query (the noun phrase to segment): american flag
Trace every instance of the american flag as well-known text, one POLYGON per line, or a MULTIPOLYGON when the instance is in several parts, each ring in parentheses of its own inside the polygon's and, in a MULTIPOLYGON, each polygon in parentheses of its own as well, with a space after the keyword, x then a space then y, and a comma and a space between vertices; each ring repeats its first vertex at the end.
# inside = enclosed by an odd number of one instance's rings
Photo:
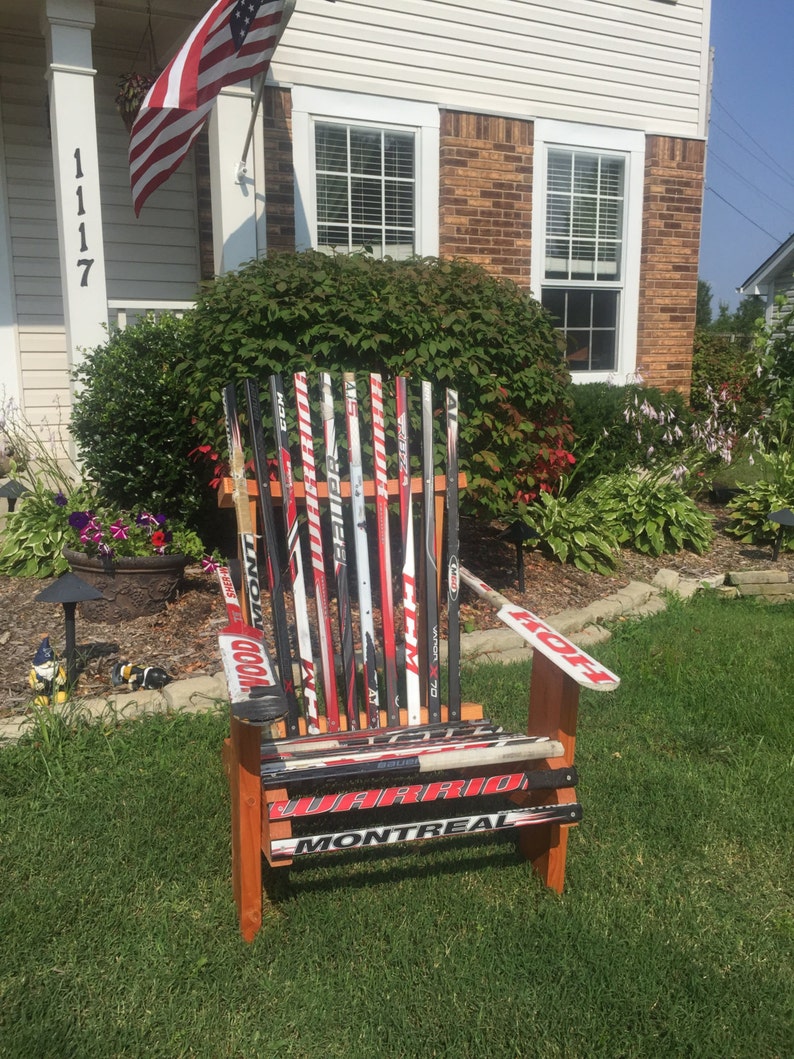
POLYGON ((130 178, 134 209, 137 216, 149 195, 179 167, 204 124, 222 88, 265 73, 293 5, 287 0, 217 0, 195 28, 186 42, 148 92, 132 129, 129 148, 130 178))

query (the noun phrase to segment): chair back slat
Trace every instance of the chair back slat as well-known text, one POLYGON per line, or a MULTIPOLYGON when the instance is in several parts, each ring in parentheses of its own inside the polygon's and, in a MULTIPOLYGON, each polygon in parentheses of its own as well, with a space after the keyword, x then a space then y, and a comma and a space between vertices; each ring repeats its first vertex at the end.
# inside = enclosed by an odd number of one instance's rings
POLYGON ((246 385, 278 667, 290 706, 286 729, 288 736, 405 725, 438 724, 441 718, 440 588, 448 603, 450 722, 460 719, 457 393, 446 392, 446 476, 436 474, 436 418, 431 384, 423 383, 418 391, 421 480, 411 477, 411 421, 407 379, 396 378, 389 398, 380 375, 370 374, 362 406, 355 376, 346 372, 336 392, 329 374, 321 374, 315 386, 302 371, 292 378, 298 436, 287 433, 289 398, 279 375, 269 380, 273 438, 265 438, 258 386, 249 380, 246 385), (446 505, 448 533, 446 567, 441 570, 441 523, 446 505), (283 543, 277 531, 274 506, 280 502, 283 515, 283 543), (297 718, 296 671, 299 675, 302 721, 297 718), (319 418, 312 413, 312 391, 319 396, 319 418), (270 464, 278 466, 278 482, 270 483, 270 464), (387 424, 396 423, 396 437, 388 436, 387 424), (389 478, 390 462, 397 470, 397 482, 389 478), (335 412, 335 398, 341 398, 342 416, 335 412), (339 453, 339 428, 347 444, 339 453), (311 591, 303 558, 311 569, 311 591), (315 434, 315 423, 322 423, 321 437, 315 434), (363 407, 372 413, 365 423, 363 407))

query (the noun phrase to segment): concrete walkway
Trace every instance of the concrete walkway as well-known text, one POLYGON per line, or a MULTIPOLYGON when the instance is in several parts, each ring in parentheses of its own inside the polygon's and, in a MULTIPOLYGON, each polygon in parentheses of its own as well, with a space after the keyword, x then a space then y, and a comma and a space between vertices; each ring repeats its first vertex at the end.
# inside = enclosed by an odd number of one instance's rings
MULTIPOLYGON (((543 620, 585 649, 604 641, 611 635, 603 623, 630 616, 637 618, 653 614, 666 608, 662 593, 669 591, 687 599, 707 584, 712 588, 722 584, 723 577, 700 581, 683 579, 673 570, 660 570, 653 583, 631 582, 623 589, 580 610, 565 610, 543 620)), ((224 674, 221 670, 214 674, 174 681, 160 690, 132 692, 120 690, 106 696, 71 700, 61 708, 65 715, 98 718, 106 716, 116 721, 167 711, 195 713, 219 709, 229 699, 224 674)), ((530 644, 511 629, 506 628, 463 633, 461 639, 461 654, 464 661, 512 662, 529 658, 530 644)), ((35 715, 17 715, 0 719, 0 746, 13 742, 29 727, 35 726, 35 715)), ((495 592, 493 603, 500 606, 513 602, 495 592)))

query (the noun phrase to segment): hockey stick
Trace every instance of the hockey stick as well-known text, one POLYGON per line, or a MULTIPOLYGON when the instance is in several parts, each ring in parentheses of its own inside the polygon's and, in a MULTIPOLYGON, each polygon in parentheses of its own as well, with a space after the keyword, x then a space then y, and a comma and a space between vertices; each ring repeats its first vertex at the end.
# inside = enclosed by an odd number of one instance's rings
POLYGON ((299 707, 295 691, 293 661, 279 552, 279 545, 270 485, 270 479, 263 428, 259 386, 250 378, 245 380, 245 388, 259 497, 259 506, 263 524, 271 597, 271 610, 273 618, 276 655, 281 680, 289 707, 287 725, 288 736, 298 736, 299 707))
POLYGON ((345 373, 343 377, 345 393, 345 410, 348 444, 348 452, 356 566, 362 649, 366 709, 369 727, 379 727, 379 696, 371 586, 366 513, 364 500, 362 462, 358 407, 355 377, 352 373, 345 373))
POLYGON ((340 731, 329 736, 325 734, 262 744, 261 755, 262 761, 279 758, 284 753, 320 752, 326 749, 332 750, 341 747, 392 746, 450 739, 462 739, 502 733, 504 729, 499 725, 486 721, 464 722, 453 725, 444 723, 431 726, 396 728, 385 728, 373 730, 340 731))
POLYGON ((424 543, 423 556, 424 572, 426 660, 427 670, 427 694, 428 716, 431 723, 440 721, 439 640, 437 565, 435 539, 436 524, 435 509, 432 389, 430 382, 422 381, 422 457, 424 488, 424 543))
POLYGON ((321 663, 321 672, 329 732, 339 731, 339 714, 333 644, 324 557, 310 406, 306 374, 301 372, 294 375, 294 384, 309 535, 309 545, 314 584, 321 663))
POLYGON ((447 780, 438 780, 426 783, 387 787, 321 795, 306 795, 275 801, 268 805, 269 819, 278 820, 389 807, 396 805, 423 804, 429 802, 511 794, 531 790, 547 790, 575 787, 579 778, 574 767, 544 771, 520 772, 447 780))
POLYGON ((223 400, 231 476, 233 481, 233 494, 244 586, 244 596, 249 625, 262 632, 264 628, 261 601, 261 593, 256 552, 245 473, 245 460, 234 384, 228 384, 223 391, 223 400))
POLYGON ((339 851, 418 840, 487 832, 551 823, 570 824, 578 822, 582 817, 581 804, 575 802, 540 806, 480 815, 367 828, 320 835, 300 836, 273 840, 269 853, 274 860, 288 859, 307 854, 339 851))
POLYGON ((335 582, 337 595, 342 659, 343 693, 349 728, 354 731, 359 728, 359 716, 356 692, 356 671, 345 536, 335 419, 330 374, 321 373, 321 407, 326 459, 326 474, 331 522, 335 582))
POLYGON ((307 600, 300 545, 297 509, 282 382, 280 376, 274 374, 270 379, 270 389, 277 448, 287 548, 288 565, 292 586, 298 645, 301 667, 303 691, 306 703, 307 722, 310 733, 319 731, 315 673, 307 606, 307 600))
POLYGON ((410 426, 407 397, 407 379, 399 376, 396 380, 396 409, 397 413, 399 501, 402 539, 403 566, 402 570, 404 637, 407 717, 409 725, 419 725, 421 700, 418 648, 418 619, 416 593, 416 581, 409 434, 410 426))
POLYGON ((272 662, 263 642, 262 633, 246 623, 229 570, 220 566, 217 571, 230 623, 218 633, 218 641, 229 693, 232 715, 240 721, 260 725, 270 724, 288 713, 288 704, 282 687, 276 678, 272 662))
POLYGON ((570 676, 580 685, 598 690, 612 690, 619 686, 620 678, 606 668, 530 611, 512 604, 483 581, 468 571, 465 567, 460 567, 462 581, 477 594, 499 607, 497 616, 541 653, 552 660, 561 670, 570 676))
POLYGON ((447 561, 448 685, 448 708, 450 721, 457 721, 460 717, 461 691, 460 674, 460 608, 459 541, 458 443, 458 392, 447 388, 446 395, 447 430, 447 561))
POLYGON ((387 722, 390 726, 399 724, 399 695, 397 677, 396 650, 388 501, 388 484, 382 378, 379 374, 371 374, 370 379, 373 442, 373 456, 380 584, 380 597, 382 621, 387 722))
POLYGON ((420 744, 392 749, 374 747, 357 751, 344 747, 318 755, 294 754, 262 762, 261 776, 269 781, 288 777, 294 780, 303 780, 316 773, 321 776, 334 776, 334 769, 354 769, 363 763, 371 763, 375 769, 388 768, 388 762, 417 762, 421 759, 427 759, 425 770, 429 771, 497 764, 507 761, 535 760, 562 756, 562 743, 549 737, 502 734, 470 740, 420 744), (476 761, 471 759, 476 751, 476 761))

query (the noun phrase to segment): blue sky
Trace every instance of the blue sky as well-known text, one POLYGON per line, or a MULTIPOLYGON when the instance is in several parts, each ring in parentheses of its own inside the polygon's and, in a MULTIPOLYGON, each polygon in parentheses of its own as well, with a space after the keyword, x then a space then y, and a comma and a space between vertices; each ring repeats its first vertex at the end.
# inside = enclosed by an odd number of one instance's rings
POLYGON ((699 275, 712 285, 714 316, 721 300, 733 309, 740 299, 735 290, 794 230, 794 0, 712 0, 711 43, 715 53, 699 275))

